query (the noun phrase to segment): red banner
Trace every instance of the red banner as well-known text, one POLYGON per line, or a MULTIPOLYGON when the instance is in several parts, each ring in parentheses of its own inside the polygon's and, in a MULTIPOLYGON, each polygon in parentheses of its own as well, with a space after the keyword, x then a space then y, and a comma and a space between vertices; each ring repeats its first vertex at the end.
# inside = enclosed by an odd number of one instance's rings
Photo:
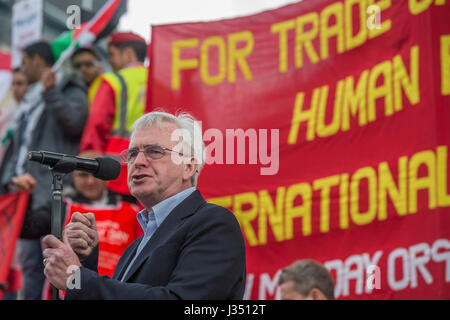
MULTIPOLYGON (((29 193, 25 192, 23 193, 17 193, 7 194, 0 197, 0 284, 6 286, 6 290, 8 287, 7 281, 17 239, 20 234, 27 206, 29 193)), ((0 291, 0 299, 1 297, 1 289, 0 291)))
POLYGON ((190 112, 201 121, 206 149, 205 166, 199 178, 199 188, 209 200, 229 208, 240 222, 247 244, 247 281, 245 297, 253 299, 277 299, 277 278, 280 270, 298 259, 312 258, 326 265, 335 279, 335 294, 338 299, 442 299, 450 297, 450 194, 448 149, 450 144, 450 14, 450 3, 445 0, 374 0, 305 0, 299 3, 247 17, 219 21, 153 26, 148 101, 152 107, 174 112, 181 109, 190 112))

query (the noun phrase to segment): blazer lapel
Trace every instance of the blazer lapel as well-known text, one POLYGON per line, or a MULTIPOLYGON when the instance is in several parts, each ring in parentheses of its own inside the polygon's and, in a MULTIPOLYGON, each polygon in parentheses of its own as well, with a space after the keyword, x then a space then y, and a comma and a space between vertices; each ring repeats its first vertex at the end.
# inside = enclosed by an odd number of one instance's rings
MULTIPOLYGON (((183 219, 195 213, 201 205, 206 202, 199 191, 197 189, 176 207, 171 212, 157 229, 140 253, 134 262, 129 271, 124 279, 124 282, 128 281, 131 276, 136 272, 142 263, 143 264, 157 244, 164 243, 164 242, 171 234, 177 230, 183 219)), ((126 264, 127 265, 134 255, 129 258, 126 264)), ((137 247, 133 250, 135 254, 137 247)))
POLYGON ((134 241, 127 250, 125 250, 116 267, 113 274, 112 279, 121 279, 130 262, 131 262, 135 254, 136 254, 137 248, 139 244, 142 239, 142 237, 140 237, 134 241))

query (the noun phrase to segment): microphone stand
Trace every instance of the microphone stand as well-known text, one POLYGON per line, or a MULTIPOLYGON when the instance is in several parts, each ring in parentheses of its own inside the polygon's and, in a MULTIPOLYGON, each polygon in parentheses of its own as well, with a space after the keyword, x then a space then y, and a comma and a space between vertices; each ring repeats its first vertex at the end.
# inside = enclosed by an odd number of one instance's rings
MULTIPOLYGON (((75 170, 76 166, 76 162, 68 158, 63 157, 61 160, 56 163, 53 167, 49 167, 51 171, 53 179, 52 182, 52 193, 51 216, 51 233, 56 237, 62 241, 63 217, 62 207, 63 205, 63 198, 62 194, 63 188, 63 180, 66 174, 71 172, 75 170)), ((51 294, 52 300, 60 300, 59 295, 59 290, 52 285, 51 288, 51 294)))

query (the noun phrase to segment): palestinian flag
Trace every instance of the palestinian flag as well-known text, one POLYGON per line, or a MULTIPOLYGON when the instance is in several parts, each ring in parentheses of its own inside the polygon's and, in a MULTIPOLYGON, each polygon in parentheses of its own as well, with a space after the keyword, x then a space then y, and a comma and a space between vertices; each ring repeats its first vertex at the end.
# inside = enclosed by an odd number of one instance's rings
POLYGON ((60 64, 75 51, 78 47, 85 47, 89 46, 98 40, 110 34, 115 29, 119 22, 120 18, 126 11, 126 0, 108 0, 91 20, 82 24, 79 29, 76 29, 65 32, 54 41, 53 41, 51 45, 56 61, 55 66, 59 63, 60 64))

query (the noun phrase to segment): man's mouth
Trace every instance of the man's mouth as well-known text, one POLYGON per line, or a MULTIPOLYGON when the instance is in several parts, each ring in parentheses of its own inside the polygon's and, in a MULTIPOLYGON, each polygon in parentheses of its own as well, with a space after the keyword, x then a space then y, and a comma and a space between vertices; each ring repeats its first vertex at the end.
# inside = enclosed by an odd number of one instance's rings
POLYGON ((140 182, 144 180, 146 178, 152 177, 150 175, 146 174, 135 174, 133 175, 132 176, 132 181, 135 182, 140 182))

